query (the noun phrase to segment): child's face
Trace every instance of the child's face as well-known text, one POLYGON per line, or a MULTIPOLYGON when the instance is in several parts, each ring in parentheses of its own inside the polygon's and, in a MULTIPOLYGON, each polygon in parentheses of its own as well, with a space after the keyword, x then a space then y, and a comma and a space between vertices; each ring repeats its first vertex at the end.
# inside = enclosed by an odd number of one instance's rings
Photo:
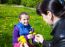
POLYGON ((24 14, 22 15, 21 16, 19 20, 22 24, 27 25, 29 24, 29 16, 24 14))

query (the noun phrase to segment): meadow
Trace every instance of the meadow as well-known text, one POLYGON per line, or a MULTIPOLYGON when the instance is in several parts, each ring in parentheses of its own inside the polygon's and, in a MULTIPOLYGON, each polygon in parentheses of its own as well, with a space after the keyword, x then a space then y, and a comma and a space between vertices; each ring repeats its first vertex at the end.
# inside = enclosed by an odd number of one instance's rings
POLYGON ((37 15, 36 12, 35 8, 33 9, 31 9, 27 7, 17 7, 19 6, 15 7, 14 5, 0 5, 0 47, 12 47, 12 36, 14 25, 18 23, 18 17, 21 12, 27 12, 29 14, 30 18, 30 23, 32 27, 33 27, 35 32, 41 34, 42 34, 45 39, 45 40, 49 40, 53 37, 50 35, 51 29, 51 27, 46 23, 45 22, 44 20, 43 22, 42 16, 37 15))

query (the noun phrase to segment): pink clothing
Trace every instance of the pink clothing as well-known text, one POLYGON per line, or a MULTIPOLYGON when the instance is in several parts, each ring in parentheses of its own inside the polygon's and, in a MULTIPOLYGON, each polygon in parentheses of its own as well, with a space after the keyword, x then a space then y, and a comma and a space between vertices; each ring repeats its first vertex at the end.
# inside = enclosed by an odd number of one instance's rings
POLYGON ((20 43, 16 43, 12 46, 15 47, 20 47, 20 43))

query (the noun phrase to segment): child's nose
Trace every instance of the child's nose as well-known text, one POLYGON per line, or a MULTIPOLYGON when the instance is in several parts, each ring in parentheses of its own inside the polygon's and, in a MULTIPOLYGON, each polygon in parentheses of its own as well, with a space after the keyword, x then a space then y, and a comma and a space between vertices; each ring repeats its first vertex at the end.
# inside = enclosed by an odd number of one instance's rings
POLYGON ((25 20, 25 22, 28 22, 28 20, 25 20))

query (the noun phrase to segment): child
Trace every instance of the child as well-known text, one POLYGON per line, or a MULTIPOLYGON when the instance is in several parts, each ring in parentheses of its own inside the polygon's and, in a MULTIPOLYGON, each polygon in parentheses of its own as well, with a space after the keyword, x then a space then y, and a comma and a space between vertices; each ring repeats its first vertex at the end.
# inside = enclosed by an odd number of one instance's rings
MULTIPOLYGON (((33 32, 33 30, 32 27, 30 26, 30 24, 29 24, 29 19, 30 18, 27 13, 23 12, 19 15, 19 23, 14 26, 14 31, 13 31, 13 45, 14 47, 20 47, 20 45, 21 45, 21 47, 23 47, 22 44, 20 44, 20 42, 18 41, 18 39, 20 36, 24 36, 27 42, 28 41, 28 39, 32 39, 33 38, 33 35, 32 34, 29 34, 30 32, 33 32)), ((27 43, 26 43, 27 44, 27 43)), ((28 46, 28 45, 27 46, 28 46)))

